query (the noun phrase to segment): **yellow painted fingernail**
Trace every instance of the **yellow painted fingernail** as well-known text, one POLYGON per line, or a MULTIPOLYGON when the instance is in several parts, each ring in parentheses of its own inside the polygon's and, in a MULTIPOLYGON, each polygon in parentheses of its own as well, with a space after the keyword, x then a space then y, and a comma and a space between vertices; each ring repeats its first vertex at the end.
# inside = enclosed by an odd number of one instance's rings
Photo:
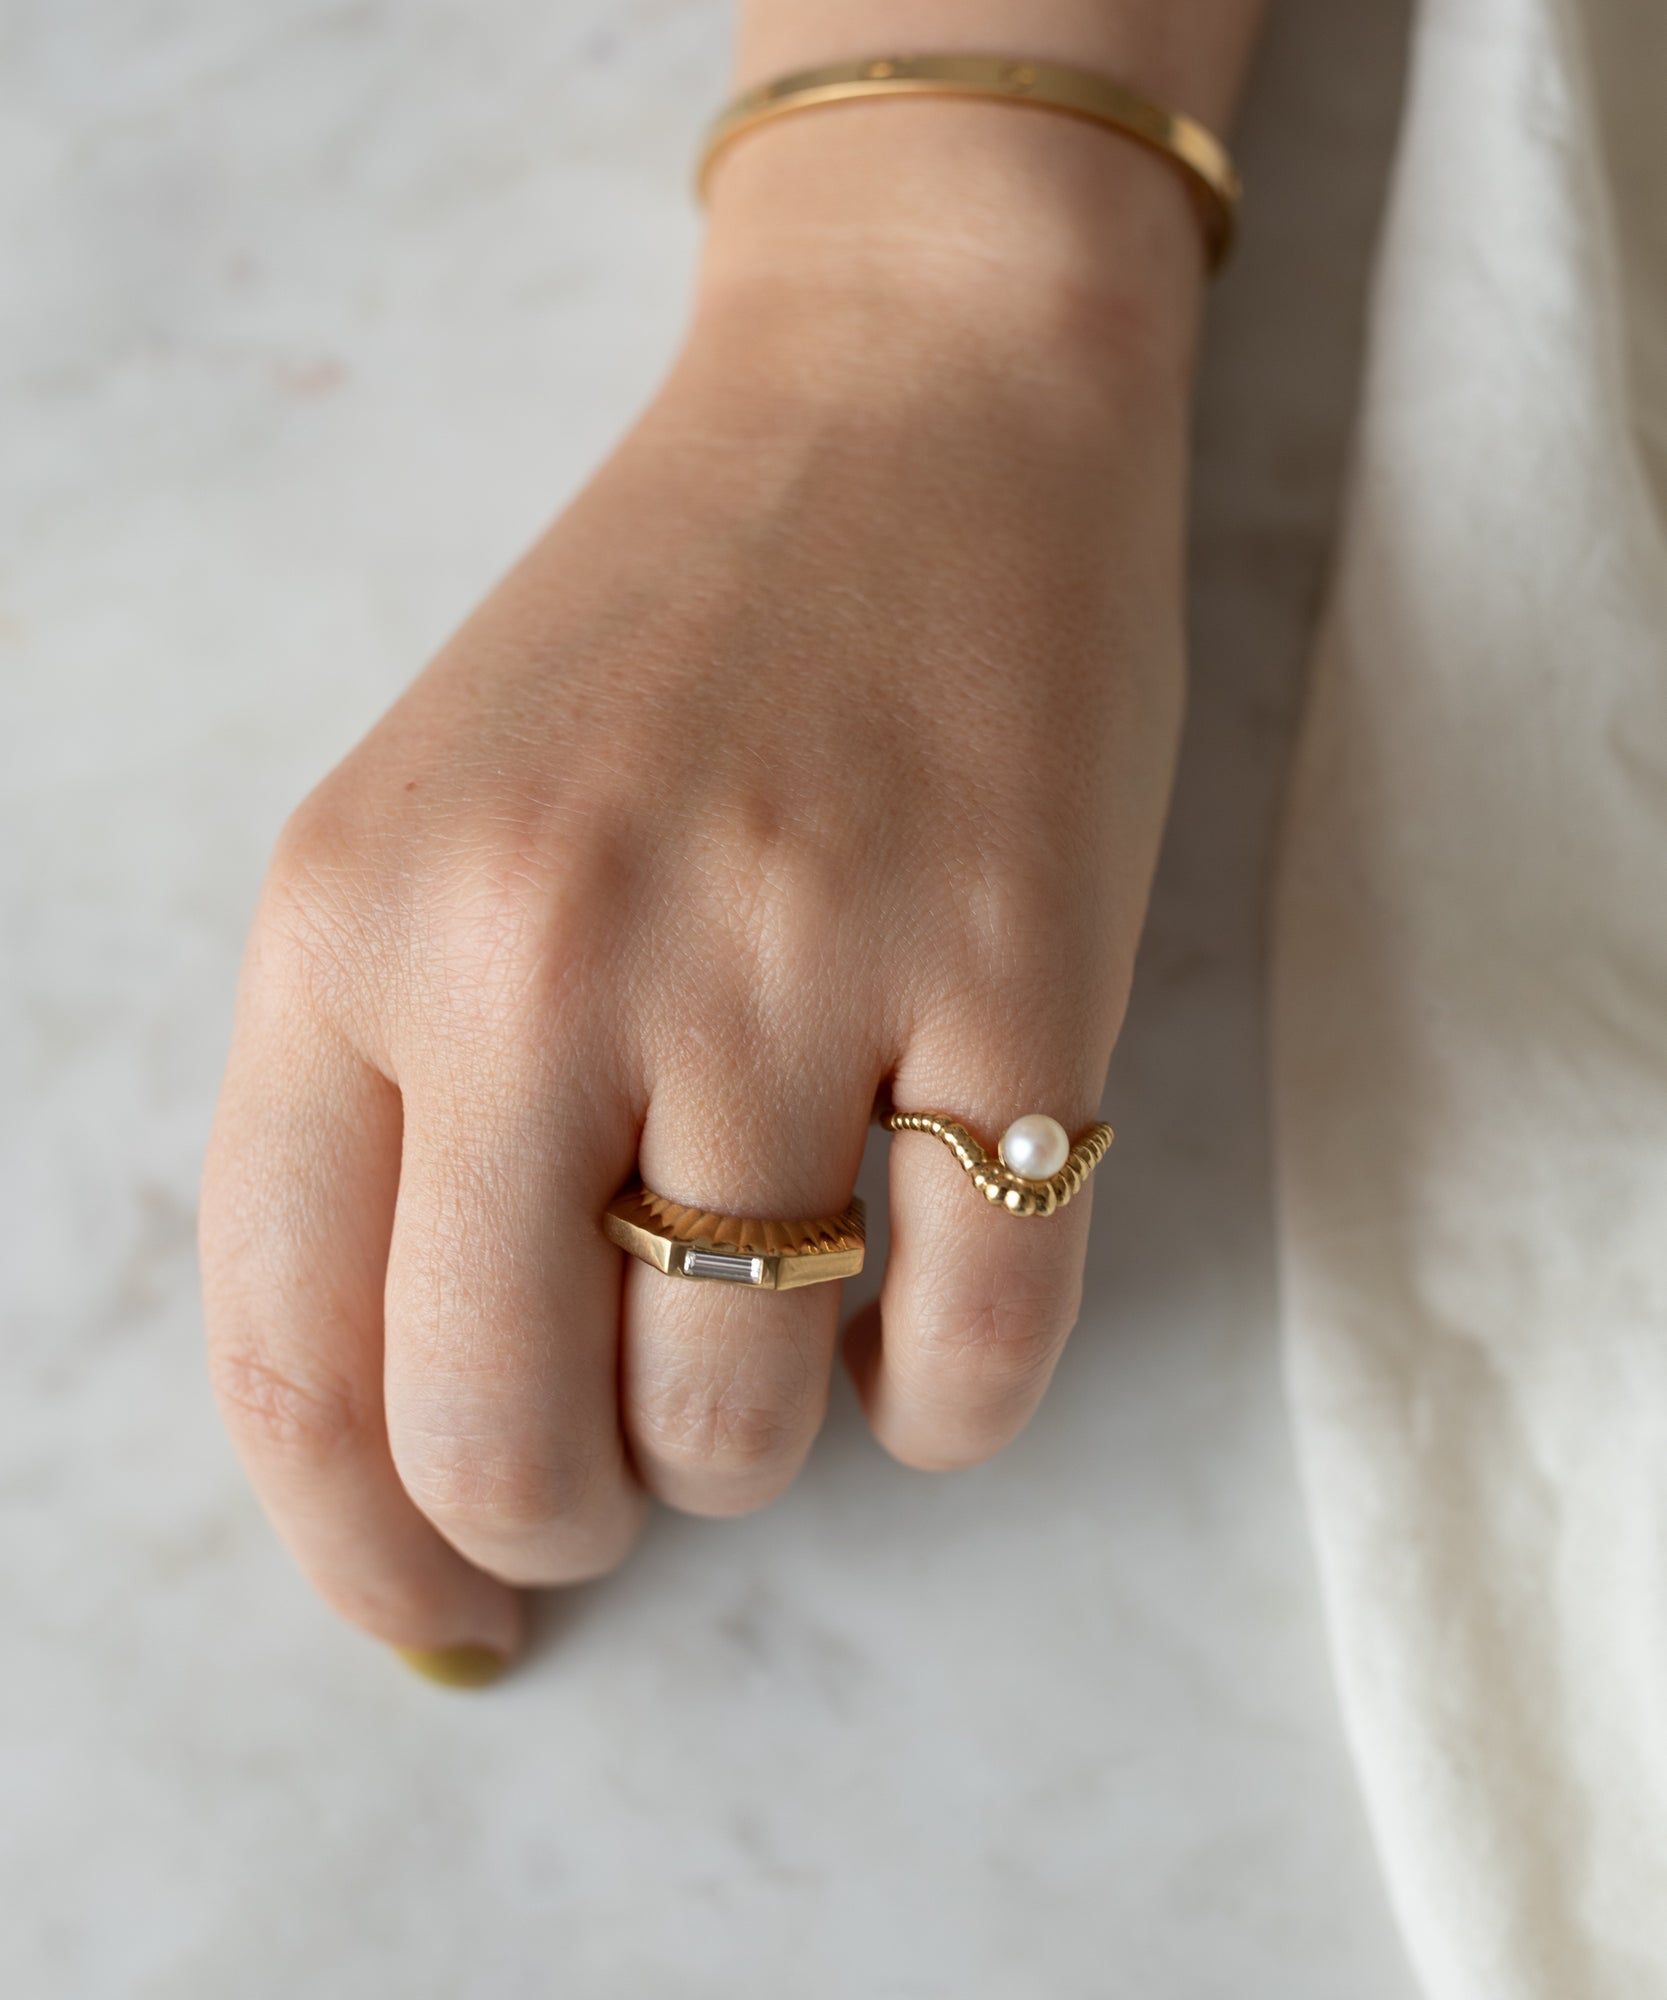
POLYGON ((486 1687, 499 1679, 510 1665, 509 1658, 491 1648, 475 1643, 431 1649, 394 1648, 399 1657, 418 1674, 438 1684, 461 1689, 486 1687))

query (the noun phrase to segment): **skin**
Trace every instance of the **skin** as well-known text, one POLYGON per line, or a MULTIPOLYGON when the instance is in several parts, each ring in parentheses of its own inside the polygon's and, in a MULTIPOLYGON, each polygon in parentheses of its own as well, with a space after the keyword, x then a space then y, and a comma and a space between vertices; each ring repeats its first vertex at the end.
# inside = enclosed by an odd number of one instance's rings
MULTIPOLYGON (((739 143, 717 174, 707 255, 687 341, 660 392, 606 465, 373 731, 298 809, 279 841, 255 920, 204 1185, 202 1240, 211 1369, 222 1412, 275 1527, 331 1606, 399 1648, 517 1650, 523 1589, 599 1575, 628 1553, 651 1497, 699 1514, 740 1514, 785 1490, 817 1435, 839 1339, 839 1286, 779 1295, 669 1281, 607 1245, 596 1217, 633 1170, 674 1199, 754 1215, 831 1215, 849 1199, 876 1100, 955 1112, 992 1138, 1023 1110, 1047 1109, 1075 1133, 1093 1118, 1126 1001, 1174 763, 1182 703, 1181 563, 1187 404, 1204 265, 1197 219, 1174 168, 1101 131, 998 105, 889 103, 804 116, 739 143)), ((904 1138, 891 1154, 892 1250, 879 1307, 849 1330, 846 1353, 878 1441, 907 1465, 948 1470, 996 1452, 1035 1412, 1077 1311, 1092 1198, 1028 1224, 979 1204, 942 1148, 904 1138)), ((1009 48, 1099 66, 1224 120, 1255 19, 1244 0, 1172 13, 1149 5, 967 6, 956 43, 902 5, 817 14, 766 0, 743 17, 740 77, 882 47, 1009 48)))

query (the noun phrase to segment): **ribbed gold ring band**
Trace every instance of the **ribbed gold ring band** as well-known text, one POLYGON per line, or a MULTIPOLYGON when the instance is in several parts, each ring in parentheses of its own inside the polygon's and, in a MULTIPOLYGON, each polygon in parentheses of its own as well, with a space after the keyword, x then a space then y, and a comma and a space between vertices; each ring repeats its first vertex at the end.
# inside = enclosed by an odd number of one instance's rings
POLYGON ((1196 120, 1161 106, 1108 77, 1066 65, 993 55, 889 55, 807 69, 782 76, 738 95, 719 114, 706 134, 697 165, 697 187, 704 200, 715 160, 741 135, 782 117, 814 108, 866 98, 930 95, 1001 100, 1066 114, 1110 129, 1168 158, 1182 171, 1200 206, 1212 268, 1219 267, 1231 248, 1243 188, 1226 146, 1196 120))

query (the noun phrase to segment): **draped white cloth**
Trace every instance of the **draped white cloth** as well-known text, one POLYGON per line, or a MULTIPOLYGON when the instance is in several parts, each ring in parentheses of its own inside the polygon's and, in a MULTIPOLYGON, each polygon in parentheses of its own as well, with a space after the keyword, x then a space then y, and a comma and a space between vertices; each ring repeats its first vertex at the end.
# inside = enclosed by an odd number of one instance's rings
POLYGON ((1371 353, 1343 537, 1291 805, 1279 898, 1275 1018, 1283 1277, 1293 1403, 1349 1729, 1393 1896, 1420 1978, 1434 2000, 1661 2000, 1667 1988, 1667 6, 1660 0, 1424 0, 1372 322, 1371 353))

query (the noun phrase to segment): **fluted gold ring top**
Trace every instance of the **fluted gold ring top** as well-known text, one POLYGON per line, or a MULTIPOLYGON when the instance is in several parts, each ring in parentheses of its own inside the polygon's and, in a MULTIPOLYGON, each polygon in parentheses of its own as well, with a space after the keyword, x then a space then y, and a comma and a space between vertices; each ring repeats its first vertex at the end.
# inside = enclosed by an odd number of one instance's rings
POLYGON ((1097 1121, 1072 1143, 1063 1165, 1046 1179, 1031 1179, 1015 1172, 985 1146, 963 1122, 943 1112, 912 1113, 892 1111, 881 1122, 892 1133, 912 1131, 925 1133, 945 1144, 984 1199, 1014 1216, 1025 1218, 1051 1215, 1070 1202, 1108 1151, 1115 1137, 1112 1126, 1097 1121))
POLYGON ((624 1190, 604 1211, 603 1228, 609 1240, 667 1275, 694 1280, 726 1282, 779 1291, 856 1275, 862 1268, 866 1244, 866 1216, 863 1202, 855 1197, 838 1216, 800 1221, 735 1216, 681 1204, 640 1185, 624 1190))

